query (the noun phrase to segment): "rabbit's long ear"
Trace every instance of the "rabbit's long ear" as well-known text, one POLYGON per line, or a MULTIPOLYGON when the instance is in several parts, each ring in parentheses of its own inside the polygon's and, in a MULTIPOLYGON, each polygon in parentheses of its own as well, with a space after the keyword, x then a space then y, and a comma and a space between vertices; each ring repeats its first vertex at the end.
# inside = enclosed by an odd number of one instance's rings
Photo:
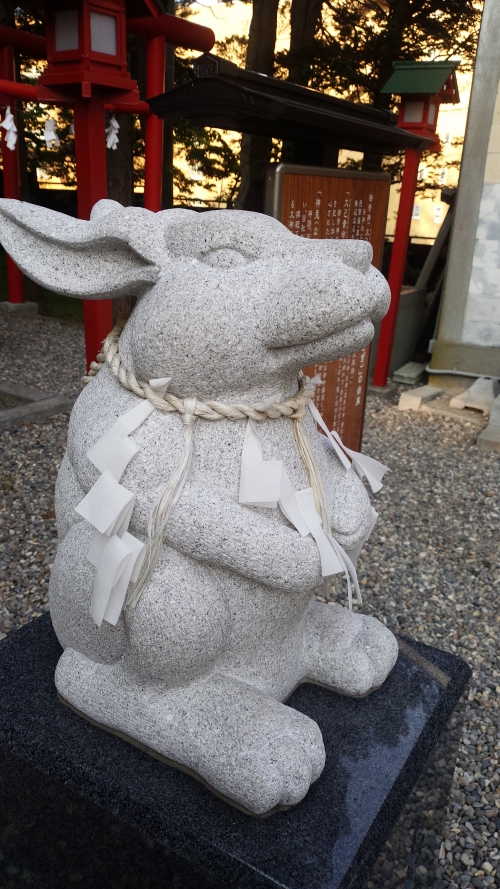
POLYGON ((94 208, 91 221, 78 220, 48 209, 3 198, 0 202, 0 240, 7 252, 26 275, 39 284, 56 292, 80 298, 111 298, 126 295, 141 295, 153 285, 159 274, 163 242, 162 227, 154 214, 138 208, 124 208, 114 202, 102 201, 94 208))

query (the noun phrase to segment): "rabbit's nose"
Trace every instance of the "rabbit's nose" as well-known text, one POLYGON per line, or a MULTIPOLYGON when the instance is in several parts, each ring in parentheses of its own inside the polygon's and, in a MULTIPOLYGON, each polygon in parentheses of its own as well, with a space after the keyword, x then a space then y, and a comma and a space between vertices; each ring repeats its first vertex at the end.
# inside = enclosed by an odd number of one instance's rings
POLYGON ((310 255, 308 262, 296 263, 290 268, 281 270, 279 284, 265 308, 266 318, 264 339, 266 347, 282 347, 317 341, 336 332, 365 320, 377 320, 385 314, 389 304, 389 289, 383 276, 372 266, 365 274, 349 265, 338 261, 317 263, 310 255))

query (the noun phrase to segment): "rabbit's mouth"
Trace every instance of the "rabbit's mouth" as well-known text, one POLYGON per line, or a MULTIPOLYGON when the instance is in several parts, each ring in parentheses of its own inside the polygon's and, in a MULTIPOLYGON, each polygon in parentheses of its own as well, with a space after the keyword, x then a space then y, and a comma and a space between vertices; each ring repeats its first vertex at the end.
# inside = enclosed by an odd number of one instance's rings
POLYGON ((313 342, 306 342, 272 347, 268 350, 279 356, 280 363, 288 365, 294 363, 303 366, 314 363, 328 361, 343 357, 357 351, 367 345, 373 339, 374 327, 372 321, 366 318, 355 323, 347 323, 335 332, 313 342))

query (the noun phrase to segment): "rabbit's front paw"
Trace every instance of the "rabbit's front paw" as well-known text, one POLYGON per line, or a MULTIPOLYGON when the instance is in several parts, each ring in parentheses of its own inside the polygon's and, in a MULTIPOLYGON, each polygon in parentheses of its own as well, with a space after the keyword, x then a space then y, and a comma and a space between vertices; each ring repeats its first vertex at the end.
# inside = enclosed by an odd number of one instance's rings
POLYGON ((305 629, 304 652, 304 678, 327 686, 340 693, 353 696, 363 696, 381 686, 394 666, 398 656, 398 643, 393 633, 373 617, 351 612, 335 604, 326 605, 314 602, 309 607, 305 629))

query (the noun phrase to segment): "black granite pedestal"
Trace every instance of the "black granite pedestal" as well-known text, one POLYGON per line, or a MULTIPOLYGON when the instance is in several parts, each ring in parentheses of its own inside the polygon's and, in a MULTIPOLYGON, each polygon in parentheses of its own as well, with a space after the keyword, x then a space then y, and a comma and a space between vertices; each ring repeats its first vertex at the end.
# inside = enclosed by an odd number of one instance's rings
POLYGON ((39 889, 184 889, 357 889, 384 886, 435 886, 433 841, 453 770, 455 736, 460 722, 456 709, 471 672, 459 657, 406 640, 401 642, 398 664, 382 689, 363 700, 350 700, 310 684, 297 689, 287 703, 318 721, 328 754, 323 774, 300 805, 262 821, 231 808, 193 779, 84 721, 58 702, 52 678, 60 650, 47 614, 0 642, 0 886, 5 889, 33 886, 39 889))

